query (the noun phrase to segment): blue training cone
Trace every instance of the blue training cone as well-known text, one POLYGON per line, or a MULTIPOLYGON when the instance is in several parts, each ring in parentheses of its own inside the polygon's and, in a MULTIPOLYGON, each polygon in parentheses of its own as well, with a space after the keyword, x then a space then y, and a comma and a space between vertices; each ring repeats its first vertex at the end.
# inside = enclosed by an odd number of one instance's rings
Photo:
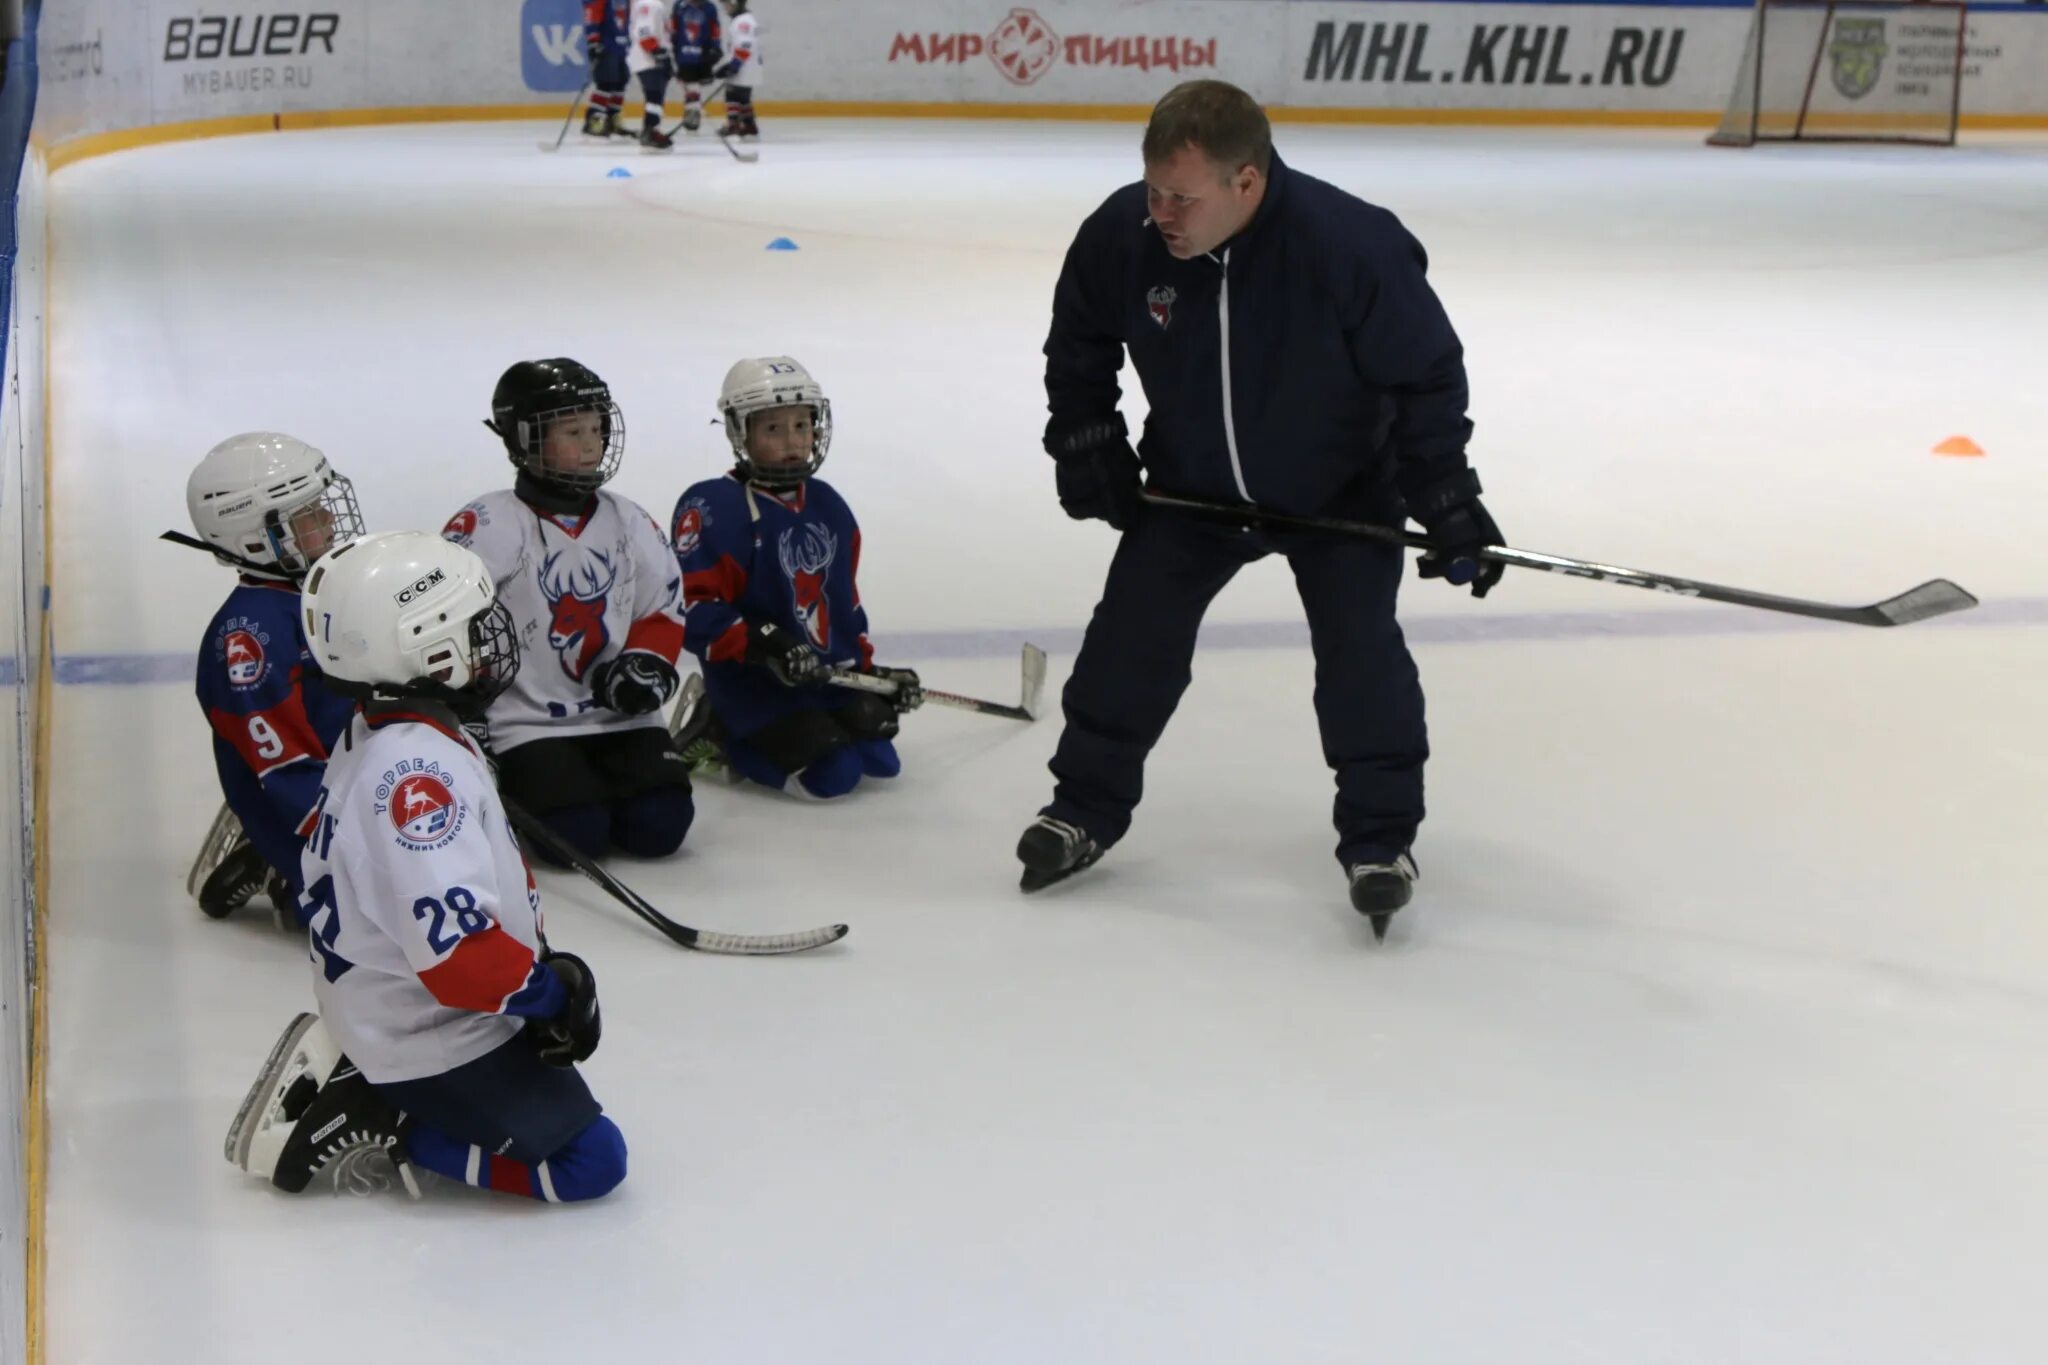
POLYGON ((797 244, 791 239, 787 237, 779 237, 770 241, 765 249, 772 251, 795 251, 799 249, 797 244))
POLYGON ((622 167, 613 167, 607 174, 607 178, 616 179, 623 179, 632 178, 632 172, 626 168, 622 167))

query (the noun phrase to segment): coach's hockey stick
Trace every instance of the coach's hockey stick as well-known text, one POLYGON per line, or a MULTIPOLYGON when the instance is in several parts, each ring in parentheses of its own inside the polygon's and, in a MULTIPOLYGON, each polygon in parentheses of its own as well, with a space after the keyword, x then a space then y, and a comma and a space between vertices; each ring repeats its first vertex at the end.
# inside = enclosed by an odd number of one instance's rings
MULTIPOLYGON (((1012 706, 925 687, 924 699, 935 704, 1028 722, 1035 721, 1044 684, 1046 656, 1042 648, 1026 643, 1021 650, 1021 693, 1019 705, 1012 706)), ((834 668, 828 672, 827 681, 834 685, 879 695, 894 696, 898 686, 885 677, 844 668, 834 668)))
POLYGON ((545 141, 538 143, 539 151, 550 153, 558 151, 566 137, 567 133, 593 84, 594 76, 587 78, 574 97, 557 138, 551 143, 545 141))
MULTIPOLYGON (((1864 606, 1843 606, 1712 584, 1645 570, 1634 569, 1499 546, 1482 550, 1482 558, 1518 567, 1746 607, 1856 625, 1886 627, 1903 625, 1975 607, 1979 599, 1948 579, 1934 579, 1882 601, 1864 606)), ((1427 536, 1386 526, 1333 518, 1288 514, 1242 505, 1189 498, 1147 490, 1142 497, 1149 504, 1246 524, 1283 528, 1322 530, 1426 550, 1433 548, 1427 536)))
POLYGON ((834 943, 848 935, 849 925, 837 924, 794 933, 774 935, 748 935, 698 930, 671 920, 595 862, 501 793, 500 798, 514 827, 521 834, 586 877, 678 945, 698 951, 728 955, 778 955, 798 952, 834 943))

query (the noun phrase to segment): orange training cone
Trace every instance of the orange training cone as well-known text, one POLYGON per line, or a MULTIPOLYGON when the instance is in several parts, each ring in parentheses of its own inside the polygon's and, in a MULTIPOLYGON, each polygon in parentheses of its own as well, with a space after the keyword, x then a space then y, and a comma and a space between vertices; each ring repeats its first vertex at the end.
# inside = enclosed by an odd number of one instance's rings
POLYGON ((1984 457, 1985 451, 1967 436, 1955 435, 1934 446, 1931 453, 1942 456, 1961 457, 1984 457))

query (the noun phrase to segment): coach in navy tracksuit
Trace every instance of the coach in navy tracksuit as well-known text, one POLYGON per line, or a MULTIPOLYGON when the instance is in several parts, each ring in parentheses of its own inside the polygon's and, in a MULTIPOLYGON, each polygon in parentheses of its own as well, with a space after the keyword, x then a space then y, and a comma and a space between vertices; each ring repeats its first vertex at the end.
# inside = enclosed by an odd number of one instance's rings
POLYGON ((1425 253, 1390 213, 1287 166, 1273 153, 1266 115, 1246 93, 1218 80, 1179 85, 1155 106, 1144 140, 1145 180, 1116 191, 1082 226, 1063 263, 1047 343, 1048 451, 1055 459, 1059 501, 1071 517, 1104 519, 1123 534, 1064 698, 1065 728, 1052 765, 1056 795, 1018 844, 1028 891, 1084 869, 1125 833, 1142 790, 1142 767, 1187 685, 1198 626, 1208 604, 1240 567, 1271 552, 1287 556, 1309 621, 1317 667, 1315 702, 1326 759, 1337 775, 1335 819, 1354 904, 1377 923, 1407 901, 1416 871, 1408 851, 1423 815, 1422 771, 1427 749, 1420 681, 1394 616, 1403 553, 1383 543, 1328 534, 1261 530, 1141 504, 1141 478, 1161 491, 1291 513, 1422 524, 1437 546, 1418 569, 1485 594, 1502 570, 1476 551, 1502 542, 1464 453, 1471 431, 1461 345, 1425 277, 1425 253), (1127 350, 1151 408, 1135 453, 1119 415, 1117 374, 1127 350))

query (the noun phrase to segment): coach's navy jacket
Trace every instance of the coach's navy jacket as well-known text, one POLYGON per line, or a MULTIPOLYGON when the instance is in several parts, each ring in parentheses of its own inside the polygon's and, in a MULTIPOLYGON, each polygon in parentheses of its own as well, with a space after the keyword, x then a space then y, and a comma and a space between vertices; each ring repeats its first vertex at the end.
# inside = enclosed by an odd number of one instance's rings
POLYGON ((1462 347, 1425 276, 1426 254, 1393 214, 1313 177, 1289 170, 1275 154, 1264 199, 1247 227, 1208 256, 1177 261, 1149 222, 1143 182, 1118 189, 1082 225, 1064 260, 1045 349, 1051 430, 1116 413, 1118 374, 1127 347, 1150 407, 1137 448, 1153 485, 1163 490, 1305 514, 1399 517, 1398 489, 1413 493, 1464 468, 1470 428, 1462 347))

